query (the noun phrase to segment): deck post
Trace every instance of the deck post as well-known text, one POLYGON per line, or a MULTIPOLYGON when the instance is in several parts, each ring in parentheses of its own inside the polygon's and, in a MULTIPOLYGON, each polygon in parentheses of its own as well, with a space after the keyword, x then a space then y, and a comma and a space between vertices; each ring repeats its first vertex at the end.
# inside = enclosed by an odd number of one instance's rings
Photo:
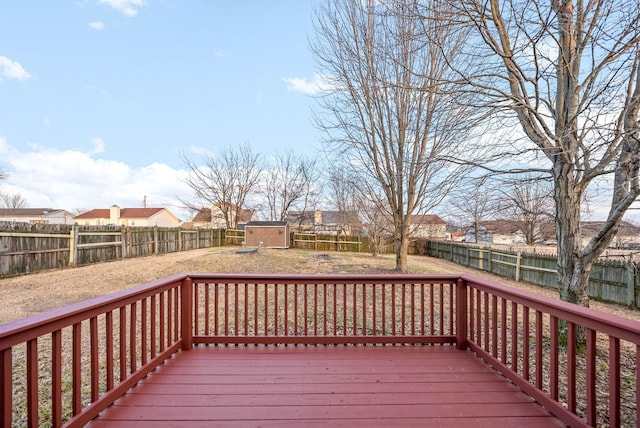
POLYGON ((182 340, 181 349, 184 351, 191 350, 193 345, 193 312, 192 305, 193 283, 191 277, 187 277, 182 280, 181 289, 181 334, 182 340))
POLYGON ((12 348, 7 348, 9 349, 0 350, 0 401, 0 426, 4 427, 8 427, 12 426, 12 409, 13 379, 12 352, 12 348))
POLYGON ((463 350, 467 349, 467 337, 468 333, 467 312, 467 288, 466 281, 461 278, 457 280, 456 289, 456 343, 457 349, 463 350))

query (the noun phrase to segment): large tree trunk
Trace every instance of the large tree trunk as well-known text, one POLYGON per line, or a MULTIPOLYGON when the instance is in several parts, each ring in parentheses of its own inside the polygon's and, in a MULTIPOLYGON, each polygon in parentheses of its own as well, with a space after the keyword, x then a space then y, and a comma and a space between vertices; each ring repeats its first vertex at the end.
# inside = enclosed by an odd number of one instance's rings
POLYGON ((591 268, 593 262, 586 262, 582 256, 582 250, 580 218, 580 192, 576 191, 576 184, 574 180, 571 166, 558 158, 553 170, 555 183, 556 227, 558 272, 558 288, 561 299, 573 303, 588 306, 588 279, 591 268))
POLYGON ((409 242, 408 225, 406 219, 401 226, 396 229, 400 232, 396 242, 396 270, 403 273, 408 273, 408 252, 409 242))

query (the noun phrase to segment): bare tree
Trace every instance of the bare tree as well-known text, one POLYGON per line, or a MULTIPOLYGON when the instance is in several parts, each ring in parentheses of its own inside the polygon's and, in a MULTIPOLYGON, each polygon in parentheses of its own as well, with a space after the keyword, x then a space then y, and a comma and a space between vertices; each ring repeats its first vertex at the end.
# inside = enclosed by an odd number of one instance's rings
POLYGON ((27 200, 19 193, 12 194, 8 193, 0 192, 0 208, 14 209, 25 208, 29 205, 27 200))
POLYGON ((220 210, 224 218, 227 228, 236 228, 246 201, 249 196, 257 188, 262 167, 261 156, 253 152, 248 144, 244 144, 235 148, 225 148, 218 154, 207 154, 202 157, 203 166, 183 154, 183 161, 189 172, 184 182, 193 190, 197 202, 200 206, 207 205, 220 210))
POLYGON ((587 283, 593 263, 611 241, 625 213, 640 194, 638 175, 640 168, 639 146, 640 76, 640 3, 636 0, 622 2, 607 0, 550 0, 542 1, 520 0, 451 0, 474 31, 476 44, 468 44, 467 63, 476 65, 475 71, 458 70, 458 79, 474 92, 485 95, 487 108, 497 123, 507 124, 516 122, 525 138, 508 142, 512 145, 496 155, 514 155, 511 172, 517 169, 550 174, 554 189, 556 235, 558 244, 559 292, 563 300, 588 306, 587 283), (607 175, 611 178, 611 196, 608 215, 601 228, 586 245, 582 245, 581 216, 581 201, 589 186, 607 175))
POLYGON ((492 186, 475 182, 474 180, 469 180, 463 188, 459 189, 451 195, 449 204, 453 207, 449 214, 458 224, 462 225, 465 230, 473 228, 474 242, 480 242, 480 232, 481 222, 493 218, 499 209, 499 196, 492 186))
POLYGON ((371 244, 371 251, 373 256, 377 256, 380 252, 383 240, 393 235, 393 228, 390 222, 391 216, 387 209, 388 205, 383 194, 379 193, 379 187, 367 185, 366 181, 351 169, 344 165, 333 165, 330 170, 326 188, 327 195, 337 210, 348 216, 355 212, 356 218, 345 219, 342 223, 359 224, 368 237, 371 244))
POLYGON ((313 184, 318 178, 317 162, 316 158, 308 158, 294 155, 293 151, 288 150, 283 154, 277 152, 272 163, 264 172, 264 186, 262 191, 267 203, 266 217, 273 221, 284 221, 289 210, 295 207, 305 208, 311 194, 314 190, 313 184))
MULTIPOLYGON (((334 162, 344 161, 368 182, 372 179, 376 186, 375 194, 382 193, 393 224, 396 247, 396 270, 406 271, 411 215, 416 212, 426 212, 441 202, 448 190, 457 181, 452 177, 457 171, 441 160, 443 153, 454 154, 465 130, 461 114, 452 101, 453 96, 445 86, 448 60, 453 59, 462 41, 461 32, 453 33, 451 27, 436 19, 423 21, 413 11, 415 1, 382 2, 375 0, 331 0, 318 10, 315 23, 316 39, 311 47, 317 62, 333 88, 320 99, 320 112, 316 115, 318 125, 326 134, 326 146, 334 162), (428 32, 439 44, 424 43, 420 35, 428 32)), ((429 11, 434 17, 440 13, 443 1, 434 1, 429 11)))
POLYGON ((517 223, 524 236, 527 245, 532 246, 541 241, 550 238, 545 234, 554 228, 544 227, 553 221, 554 204, 553 195, 553 186, 550 180, 543 180, 535 176, 529 175, 520 179, 510 182, 503 193, 502 212, 508 213, 508 217, 517 223))

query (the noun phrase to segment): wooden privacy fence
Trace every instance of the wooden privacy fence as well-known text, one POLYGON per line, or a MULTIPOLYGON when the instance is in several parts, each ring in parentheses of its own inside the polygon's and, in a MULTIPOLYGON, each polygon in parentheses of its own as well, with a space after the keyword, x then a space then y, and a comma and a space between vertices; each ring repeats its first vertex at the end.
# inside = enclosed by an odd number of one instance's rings
MULTIPOLYGON (((293 232, 291 236, 291 241, 294 248, 305 249, 310 249, 320 251, 368 252, 372 252, 372 247, 371 242, 368 236, 354 235, 356 236, 336 235, 327 235, 311 233, 301 233, 293 232)), ((383 244, 379 246, 379 253, 394 253, 395 247, 393 243, 389 244, 383 244)), ((411 248, 409 252, 413 252, 411 248)))
POLYGON ((94 263, 166 253, 225 245, 225 229, 195 229, 148 227, 120 227, 64 225, 37 225, 10 223, 0 223, 0 277, 12 276, 50 269, 57 269, 69 266, 80 266, 94 263))
MULTIPOLYGON (((424 253, 429 256, 446 259, 459 264, 492 273, 503 277, 538 285, 548 288, 557 289, 557 260, 555 256, 500 249, 484 248, 450 242, 434 241, 423 241, 419 246, 424 246, 424 253)), ((589 285, 589 297, 599 300, 630 306, 636 308, 640 307, 640 274, 637 263, 630 261, 599 260, 592 268, 589 285)))

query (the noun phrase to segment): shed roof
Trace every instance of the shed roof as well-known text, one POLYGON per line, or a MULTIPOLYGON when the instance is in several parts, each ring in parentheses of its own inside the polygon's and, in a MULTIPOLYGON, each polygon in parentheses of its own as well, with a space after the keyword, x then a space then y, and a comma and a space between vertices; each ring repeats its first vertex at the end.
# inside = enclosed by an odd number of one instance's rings
POLYGON ((245 227, 279 227, 286 226, 289 224, 285 221, 251 221, 247 223, 245 227))

